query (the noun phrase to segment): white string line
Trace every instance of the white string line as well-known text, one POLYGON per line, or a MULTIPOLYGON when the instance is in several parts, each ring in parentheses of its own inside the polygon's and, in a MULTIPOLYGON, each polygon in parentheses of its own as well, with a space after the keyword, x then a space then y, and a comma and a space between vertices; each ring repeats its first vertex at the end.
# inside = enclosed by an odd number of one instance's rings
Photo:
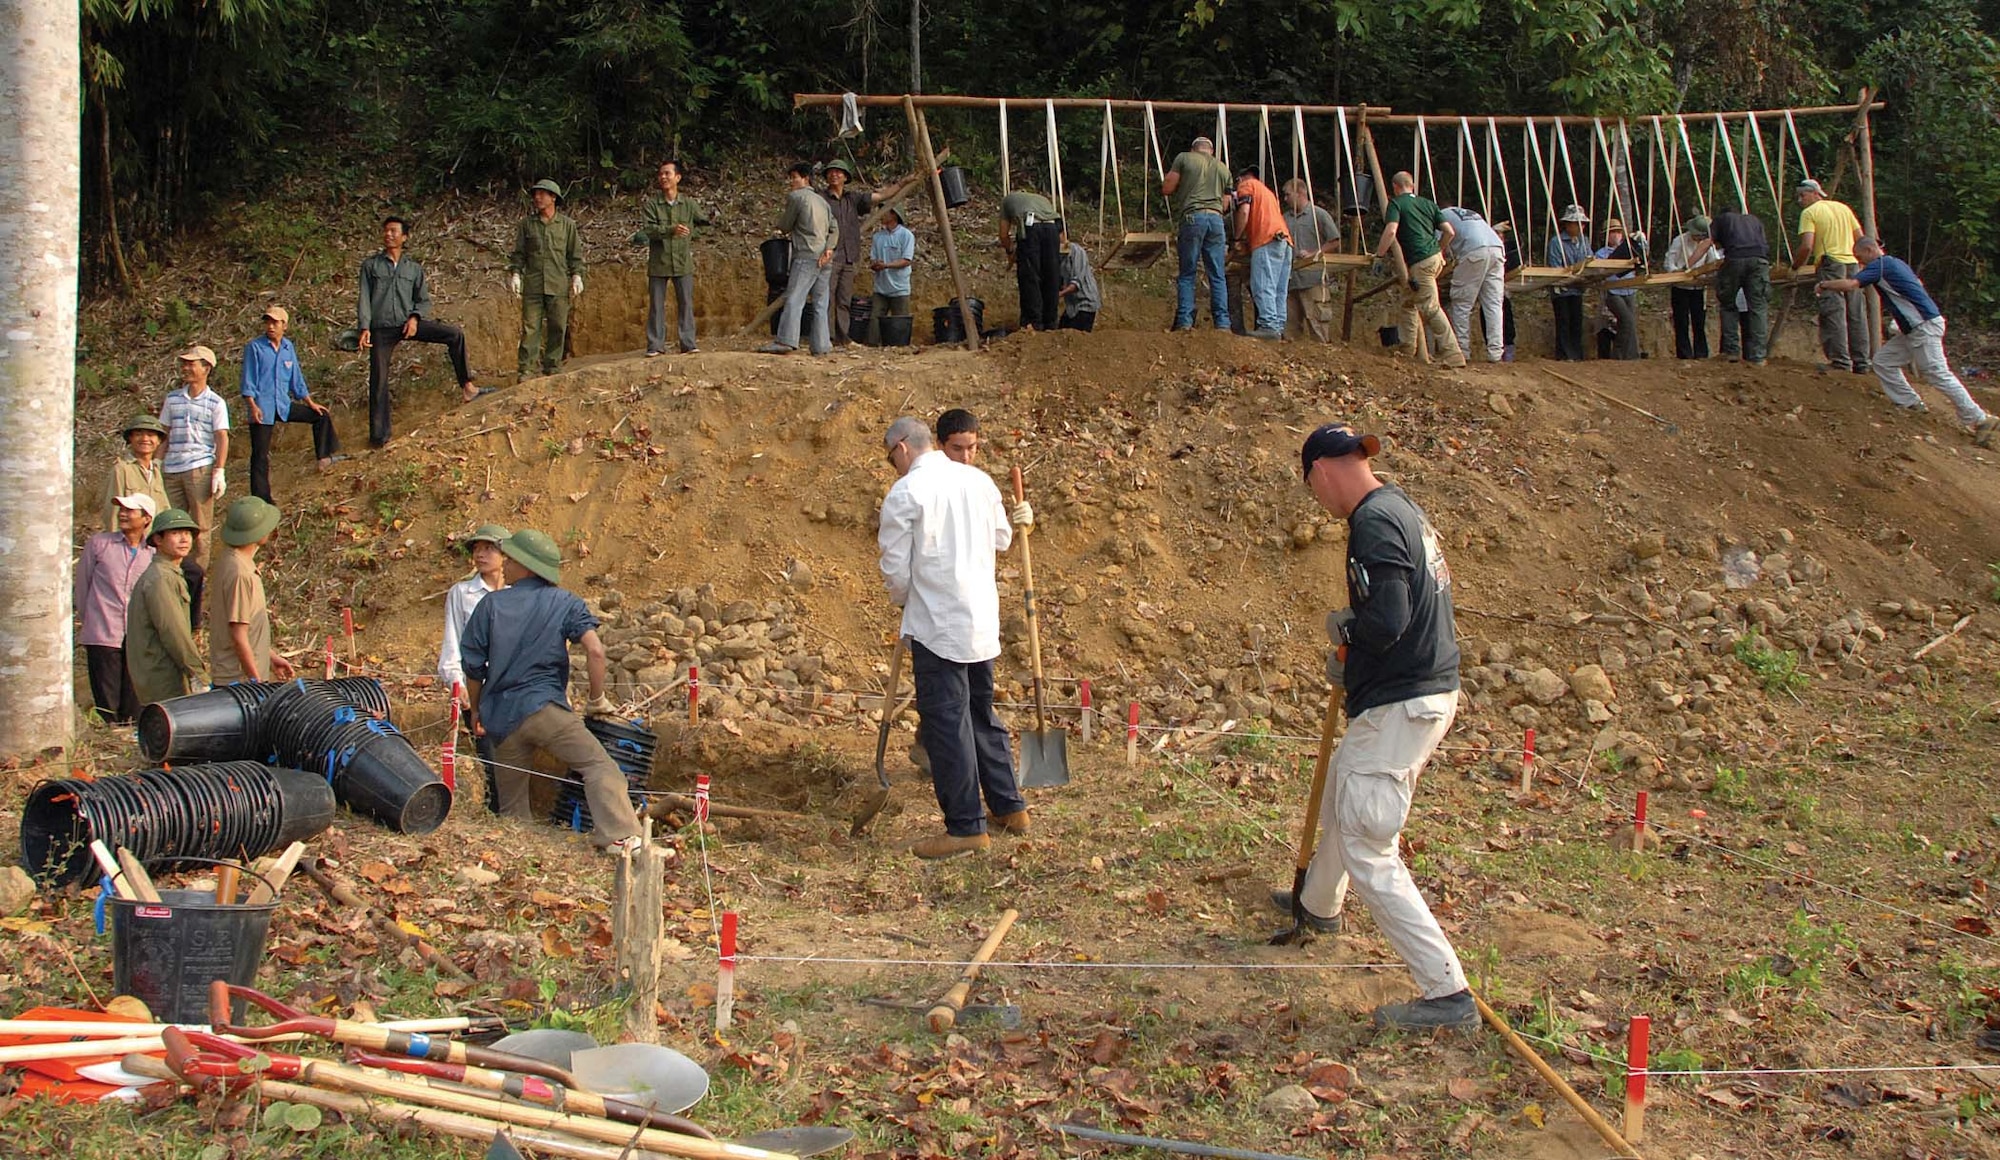
POLYGON ((1838 885, 1821 880, 1810 872, 1759 859, 1703 838, 1691 832, 1649 821, 1648 826, 1661 832, 1675 835, 1722 852, 1727 855, 1782 874, 1801 878, 1809 884, 1836 892, 1905 917, 1950 931, 1960 936, 1995 946, 2000 946, 2000 940, 1959 929, 1954 925, 1912 911, 1906 910, 1838 885))
POLYGON ((1763 1068, 1672 1070, 1627 1069, 1630 1075, 1654 1078, 1721 1076, 1799 1075, 2000 1071, 2000 1064, 1947 1064, 1943 1065, 1882 1065, 1799 1068, 1763 1068))
MULTIPOLYGON (((978 964, 982 969, 993 968, 1060 970, 1316 971, 1343 970, 1405 970, 1405 964, 1397 962, 1333 963, 1215 963, 1138 961, 1128 962, 1018 960, 1014 961, 990 961, 978 964)), ((972 960, 915 959, 773 955, 754 955, 738 953, 737 962, 764 962, 775 963, 967 968, 976 964, 972 960)))

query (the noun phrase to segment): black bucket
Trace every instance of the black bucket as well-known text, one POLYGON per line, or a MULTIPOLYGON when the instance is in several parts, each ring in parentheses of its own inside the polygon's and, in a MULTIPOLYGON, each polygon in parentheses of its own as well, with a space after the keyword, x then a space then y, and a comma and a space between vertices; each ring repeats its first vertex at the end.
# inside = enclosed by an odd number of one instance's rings
POLYGON ((330 775, 334 793, 343 803, 405 834, 426 834, 440 827, 451 806, 451 791, 403 736, 392 732, 380 732, 343 745, 338 753, 329 753, 326 760, 333 766, 330 775))
MULTIPOLYGON (((600 744, 626 779, 630 798, 635 809, 643 813, 646 803, 645 793, 650 786, 658 736, 643 727, 639 722, 587 716, 584 720, 586 728, 600 744)), ((594 825, 586 793, 580 779, 571 777, 562 784, 551 812, 551 822, 579 832, 588 832, 594 825)))
MULTIPOLYGON (((947 345, 964 342, 966 337, 958 299, 953 299, 949 305, 933 309, 934 345, 947 345)), ((983 331, 983 300, 973 298, 968 300, 971 307, 975 326, 983 331)))
POLYGON ((848 332, 851 338, 862 339, 869 333, 868 321, 872 316, 872 297, 858 295, 851 298, 849 305, 849 325, 848 332))
POLYGON ((1356 173, 1351 186, 1341 191, 1342 213, 1347 216, 1364 215, 1375 212, 1373 175, 1368 173, 1356 173))
POLYGON ((912 338, 914 318, 908 315, 900 316, 885 316, 877 321, 880 340, 879 345, 883 347, 909 347, 912 338))
POLYGON ((1394 348, 1401 344, 1399 326, 1383 326, 1378 329, 1378 335, 1380 343, 1384 348, 1394 348))
POLYGON ((142 757, 149 762, 237 760, 253 757, 257 744, 256 713, 228 686, 203 693, 173 698, 143 706, 137 721, 138 746, 142 757))
POLYGON ((939 180, 941 184, 947 209, 954 209, 965 205, 970 199, 966 171, 960 166, 945 166, 939 172, 939 180))
MULTIPOLYGON (((159 904, 113 897, 109 901, 113 951, 114 990, 142 1000, 155 1018, 168 1023, 209 1023, 211 983, 219 979, 236 986, 252 986, 263 956, 269 925, 279 902, 224 905, 216 903, 211 891, 161 890, 159 904)), ((240 999, 231 1018, 243 1018, 240 999)))
POLYGON ((781 290, 789 281, 791 244, 789 238, 776 237, 765 240, 759 247, 764 276, 768 285, 781 290))
POLYGON ((38 880, 51 887, 86 883, 98 874, 87 845, 94 839, 130 849, 140 861, 169 868, 221 858, 256 858, 320 834, 333 823, 335 795, 324 779, 295 769, 272 767, 254 762, 234 762, 146 771, 131 776, 47 781, 35 787, 23 807, 20 835, 22 865, 38 880))

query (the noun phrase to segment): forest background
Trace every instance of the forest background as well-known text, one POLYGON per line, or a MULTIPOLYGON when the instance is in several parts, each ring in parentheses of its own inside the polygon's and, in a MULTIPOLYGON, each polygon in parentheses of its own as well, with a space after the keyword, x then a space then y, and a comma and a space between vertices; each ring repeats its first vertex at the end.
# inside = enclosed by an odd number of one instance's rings
MULTIPOLYGON (((697 168, 752 157, 833 156, 826 110, 792 111, 793 91, 922 92, 1387 105, 1402 113, 1644 114, 1843 103, 1867 86, 1887 101, 1875 134, 1880 227, 1891 250, 1915 263, 1955 317, 1993 325, 2000 310, 2000 2, 1893 0, 1832 5, 1792 0, 1498 0, 1201 0, 990 4, 929 0, 84 0, 85 282, 90 293, 123 291, 216 209, 302 179, 331 192, 390 184, 414 204, 431 194, 495 192, 552 175, 576 192, 645 186, 658 160, 672 155, 697 168)), ((1062 128, 1070 190, 1095 190, 1099 126, 1080 116, 1062 128)), ((988 176, 997 171, 997 125, 969 114, 953 136, 956 161, 988 176)), ((1804 130, 1816 164, 1830 164, 1842 125, 1818 121, 1804 130)), ((873 147, 899 150, 900 117, 876 115, 893 132, 873 147)))

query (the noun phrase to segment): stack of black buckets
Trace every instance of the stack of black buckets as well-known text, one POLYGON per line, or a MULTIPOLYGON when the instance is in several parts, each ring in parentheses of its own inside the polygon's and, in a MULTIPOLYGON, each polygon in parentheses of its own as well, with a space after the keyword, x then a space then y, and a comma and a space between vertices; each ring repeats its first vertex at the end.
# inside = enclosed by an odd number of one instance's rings
MULTIPOLYGON (((657 736, 635 722, 596 717, 585 717, 585 725, 625 776, 634 808, 644 814, 645 796, 652 775, 657 736)), ((572 775, 561 785, 551 816, 552 823, 580 832, 587 832, 593 828, 591 813, 581 780, 572 775)))
POLYGON ((369 677, 231 685, 144 706, 138 722, 139 749, 147 761, 172 766, 123 777, 54 780, 37 785, 24 808, 21 835, 23 862, 36 877, 51 885, 87 881, 93 874, 87 846, 94 839, 131 849, 143 863, 170 867, 182 859, 254 858, 320 833, 332 823, 336 800, 403 833, 424 834, 443 824, 452 797, 445 784, 388 719, 388 700, 379 682, 369 677))

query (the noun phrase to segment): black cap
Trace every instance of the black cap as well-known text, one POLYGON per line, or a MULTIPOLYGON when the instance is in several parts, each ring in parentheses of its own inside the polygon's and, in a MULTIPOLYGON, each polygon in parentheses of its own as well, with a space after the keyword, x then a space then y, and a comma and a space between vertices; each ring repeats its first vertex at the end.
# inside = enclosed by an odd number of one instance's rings
POLYGON ((1334 423, 1321 426, 1308 436, 1301 449, 1302 476, 1308 475, 1314 463, 1319 459, 1332 457, 1337 458, 1358 452, 1365 457, 1372 457, 1380 453, 1380 441, 1376 436, 1359 434, 1350 425, 1334 423))

